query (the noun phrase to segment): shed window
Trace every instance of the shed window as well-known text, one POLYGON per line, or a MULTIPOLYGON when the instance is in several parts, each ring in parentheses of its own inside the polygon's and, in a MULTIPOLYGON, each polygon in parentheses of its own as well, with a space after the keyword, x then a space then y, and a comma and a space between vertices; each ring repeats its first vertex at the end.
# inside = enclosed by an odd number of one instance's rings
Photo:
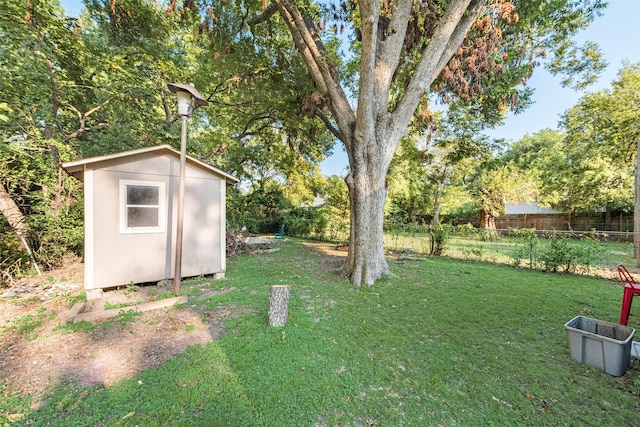
POLYGON ((120 187, 121 209, 120 228, 122 233, 157 232, 164 231, 164 219, 163 212, 166 210, 164 200, 164 183, 160 182, 153 182, 120 180, 120 187))

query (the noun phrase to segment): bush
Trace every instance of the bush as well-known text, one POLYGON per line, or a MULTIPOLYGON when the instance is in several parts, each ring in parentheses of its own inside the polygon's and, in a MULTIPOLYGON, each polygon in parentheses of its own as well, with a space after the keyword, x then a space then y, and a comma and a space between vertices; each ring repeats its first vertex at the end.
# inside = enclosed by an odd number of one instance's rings
MULTIPOLYGON (((81 255, 83 248, 83 209, 81 183, 74 178, 68 177, 60 172, 59 163, 72 159, 75 155, 72 148, 63 141, 34 139, 30 138, 19 143, 9 143, 3 146, 0 164, 0 180, 8 194, 19 207, 29 228, 27 240, 36 262, 45 270, 59 266, 70 255, 81 255)), ((10 281, 33 267, 27 253, 7 222, 2 218, 0 222, 0 269, 3 277, 0 282, 10 281)))
POLYGON ((467 236, 474 235, 477 231, 477 229, 470 223, 464 223, 466 224, 457 225, 453 227, 453 232, 457 235, 463 236, 467 236))
POLYGON ((296 209, 292 209, 288 212, 284 213, 283 217, 283 221, 285 225, 286 234, 293 236, 304 237, 308 237, 311 235, 313 226, 313 213, 304 211, 306 210, 300 208, 296 209))
POLYGON ((576 272, 581 273, 581 269, 588 271, 593 265, 596 260, 600 242, 596 239, 592 237, 587 237, 580 240, 573 240, 568 237, 560 237, 554 236, 550 241, 549 245, 545 246, 540 250, 539 261, 543 263, 546 271, 556 272, 561 269, 566 272, 576 272))
POLYGON ((446 243, 450 236, 452 227, 448 224, 444 224, 440 223, 436 227, 432 227, 430 231, 431 239, 431 249, 430 251, 431 255, 439 256, 442 255, 443 250, 446 243))
POLYGON ((536 229, 534 228, 527 228, 517 229, 509 228, 509 232, 511 236, 517 239, 521 239, 525 241, 529 241, 533 238, 537 238, 536 229))
POLYGON ((22 244, 16 235, 7 228, 3 227, 3 216, 0 221, 0 288, 9 287, 13 280, 18 277, 29 269, 31 265, 28 255, 22 248, 22 244))
POLYGON ((496 231, 495 230, 481 229, 483 230, 479 230, 479 237, 481 241, 485 242, 494 241, 498 240, 498 235, 496 231))
POLYGON ((558 238, 554 236, 550 241, 549 245, 542 248, 540 252, 539 260, 544 264, 545 271, 557 272, 559 267, 565 266, 565 270, 569 268, 571 264, 572 254, 569 245, 568 239, 562 237, 558 238))
POLYGON ((510 233, 513 238, 522 242, 516 246, 516 250, 511 255, 512 258, 516 267, 520 267, 523 260, 528 261, 530 268, 533 268, 533 262, 536 257, 536 251, 539 243, 535 228, 529 229, 510 229, 510 233))
POLYGON ((84 236, 84 227, 82 203, 77 202, 64 212, 45 212, 30 216, 30 225, 35 237, 33 240, 38 242, 39 247, 34 248, 39 262, 47 269, 58 267, 62 264, 63 260, 70 255, 81 256, 83 252, 84 236))
POLYGON ((291 208, 291 204, 285 198, 280 187, 271 182, 267 182, 262 186, 258 187, 246 194, 239 192, 241 191, 231 189, 227 194, 228 196, 227 219, 229 230, 245 230, 250 233, 260 234, 261 233, 272 233, 278 231, 284 222, 284 212, 291 208))

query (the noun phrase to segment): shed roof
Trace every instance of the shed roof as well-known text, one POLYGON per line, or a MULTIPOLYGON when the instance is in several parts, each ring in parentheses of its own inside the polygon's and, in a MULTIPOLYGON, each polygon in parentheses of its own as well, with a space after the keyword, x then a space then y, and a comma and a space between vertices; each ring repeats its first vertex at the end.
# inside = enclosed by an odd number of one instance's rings
MULTIPOLYGON (((146 153, 169 154, 179 158, 181 153, 169 145, 166 144, 158 146, 145 148, 118 153, 102 156, 92 157, 70 162, 63 163, 61 166, 66 172, 82 181, 84 172, 86 166, 92 165, 97 163, 121 158, 130 157, 146 153)), ((240 180, 212 166, 198 160, 190 156, 186 156, 186 161, 191 164, 208 172, 224 178, 227 184, 235 184, 240 180)))
POLYGON ((547 208, 539 206, 538 203, 523 203, 519 204, 505 204, 505 213, 513 215, 532 214, 560 214, 567 213, 562 211, 551 208, 547 208))

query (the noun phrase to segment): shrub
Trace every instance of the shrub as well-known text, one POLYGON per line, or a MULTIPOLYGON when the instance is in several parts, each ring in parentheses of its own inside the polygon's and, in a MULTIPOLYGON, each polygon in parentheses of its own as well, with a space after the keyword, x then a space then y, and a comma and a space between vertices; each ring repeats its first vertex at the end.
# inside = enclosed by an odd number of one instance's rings
POLYGON ((3 222, 4 218, 0 218, 0 288, 7 287, 11 284, 13 280, 17 278, 23 273, 30 268, 31 264, 27 253, 22 249, 22 245, 16 234, 9 230, 8 225, 3 228, 3 222))
POLYGON ((432 227, 430 231, 431 239, 431 249, 430 251, 431 255, 439 256, 442 255, 443 250, 446 243, 450 236, 452 225, 439 223, 436 227, 432 227))
POLYGON ((561 270, 567 272, 578 272, 576 273, 588 272, 597 260, 599 251, 600 243, 596 238, 589 236, 583 238, 579 240, 574 240, 567 236, 559 236, 555 235, 550 239, 550 243, 542 248, 539 252, 539 261, 543 263, 546 271, 556 272, 561 270))
POLYGON ((515 239, 520 241, 515 250, 511 255, 512 258, 516 267, 520 267, 523 260, 530 262, 528 267, 533 268, 533 263, 536 257, 536 251, 539 243, 535 228, 529 229, 510 229, 511 236, 515 239))
POLYGON ((550 241, 549 245, 546 246, 541 249, 539 259, 544 265, 545 271, 557 272, 559 267, 565 266, 565 272, 570 268, 571 264, 572 256, 571 250, 568 239, 564 237, 553 237, 550 241))
POLYGON ((475 227, 470 223, 464 223, 466 224, 457 225, 453 227, 453 231, 456 235, 465 236, 469 236, 475 234, 477 231, 475 227))

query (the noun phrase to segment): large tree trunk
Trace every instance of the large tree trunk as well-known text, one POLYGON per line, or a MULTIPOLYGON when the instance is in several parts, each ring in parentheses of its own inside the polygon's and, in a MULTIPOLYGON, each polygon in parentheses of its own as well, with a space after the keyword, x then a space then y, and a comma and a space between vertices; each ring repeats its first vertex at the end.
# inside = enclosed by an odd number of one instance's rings
POLYGON ((492 230, 492 234, 496 228, 495 217, 488 212, 487 210, 483 209, 481 209, 480 214, 480 228, 485 229, 492 230))
POLYGON ((3 184, 0 184, 0 213, 6 218, 9 225, 15 232, 29 256, 34 267, 37 273, 41 276, 41 270, 36 262, 27 240, 29 235, 30 229, 23 214, 17 205, 5 189, 3 184))
POLYGON ((438 180, 436 193, 435 197, 434 208, 434 214, 432 222, 432 227, 434 228, 438 226, 440 221, 439 217, 442 194, 444 189, 444 185, 446 178, 448 166, 445 166, 442 172, 440 179, 438 180))
POLYGON ((4 185, 0 185, 0 212, 4 215, 8 222, 10 227, 15 231, 18 236, 27 238, 29 232, 29 227, 24 216, 17 205, 5 189, 4 185))
POLYGON ((434 208, 434 213, 432 223, 432 227, 437 227, 440 221, 439 216, 440 211, 441 197, 443 190, 444 184, 443 182, 439 182, 437 188, 435 197, 434 208))
POLYGON ((371 285, 380 277, 391 273, 384 255, 383 239, 384 207, 386 196, 385 180, 387 169, 370 168, 367 172, 366 168, 354 168, 345 180, 349 189, 350 201, 350 219, 351 223, 350 232, 349 252, 342 271, 344 275, 350 278, 352 284, 356 286, 362 284, 371 285))

